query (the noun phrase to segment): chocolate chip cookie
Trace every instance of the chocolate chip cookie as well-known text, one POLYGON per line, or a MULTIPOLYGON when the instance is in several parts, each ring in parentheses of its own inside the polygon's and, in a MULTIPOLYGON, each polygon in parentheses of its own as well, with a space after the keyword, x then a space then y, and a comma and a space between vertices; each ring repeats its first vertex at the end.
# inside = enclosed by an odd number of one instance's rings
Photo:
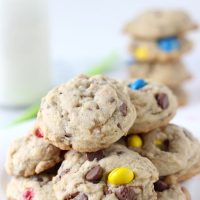
POLYGON ((174 116, 176 112, 177 106, 177 102, 176 98, 170 90, 165 86, 161 84, 159 84, 149 80, 139 79, 134 80, 125 82, 129 89, 129 94, 131 99, 132 105, 136 108, 137 116, 135 121, 129 132, 129 134, 134 133, 145 133, 156 128, 164 126, 168 124, 169 122, 174 116))
POLYGON ((173 61, 175 62, 159 63, 138 63, 132 64, 129 68, 130 76, 133 78, 138 78, 151 79, 155 81, 166 85, 171 88, 180 87, 181 84, 187 80, 191 78, 191 75, 187 70, 185 66, 182 62, 178 61, 173 61))
POLYGON ((40 173, 54 166, 62 160, 61 150, 45 141, 43 138, 43 134, 37 125, 31 130, 31 134, 28 135, 18 139, 13 142, 10 147, 7 154, 6 165, 6 170, 9 175, 19 176, 23 176, 25 177, 40 173))
POLYGON ((134 37, 142 39, 153 40, 155 39, 169 36, 180 35, 184 34, 186 32, 197 28, 197 24, 193 22, 193 21, 184 11, 178 10, 151 10, 143 13, 133 20, 131 21, 125 26, 124 31, 132 37, 134 37))
POLYGON ((142 142, 137 147, 131 139, 132 135, 127 138, 127 144, 129 148, 140 153, 142 155, 150 159, 157 168, 160 176, 167 176, 174 175, 170 178, 174 178, 174 181, 168 177, 168 182, 180 182, 186 180, 199 173, 200 173, 200 144, 198 140, 193 137, 191 133, 185 129, 176 125, 170 124, 166 126, 152 131, 144 135, 139 136, 142 142))
POLYGON ((122 84, 110 78, 100 75, 90 77, 83 75, 81 75, 68 82, 50 91, 42 101, 41 107, 38 116, 38 122, 46 140, 63 150, 74 149, 80 152, 93 152, 108 147, 126 134, 134 122, 136 115, 135 110, 131 103, 126 87, 122 84))
POLYGON ((34 176, 29 178, 17 177, 12 179, 8 185, 7 188, 6 197, 7 195, 7 200, 51 200, 55 200, 56 198, 54 194, 53 188, 52 185, 52 176, 48 175, 37 175, 39 176, 34 176))
POLYGON ((108 148, 97 152, 89 153, 79 153, 73 150, 68 151, 65 156, 65 160, 62 164, 58 172, 58 174, 53 180, 56 197, 60 200, 69 199, 99 199, 140 200, 156 200, 157 196, 154 190, 154 184, 158 179, 158 172, 151 162, 137 153, 129 150, 126 147, 119 144, 115 144, 108 148))

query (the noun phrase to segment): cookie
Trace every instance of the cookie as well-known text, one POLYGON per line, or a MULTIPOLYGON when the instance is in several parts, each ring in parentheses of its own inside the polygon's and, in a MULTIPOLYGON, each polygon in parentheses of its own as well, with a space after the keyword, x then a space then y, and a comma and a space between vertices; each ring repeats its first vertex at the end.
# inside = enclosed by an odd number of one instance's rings
POLYGON ((136 108, 137 116, 135 121, 129 132, 129 134, 134 133, 146 133, 156 128, 158 128, 167 125, 172 118, 173 118, 176 113, 177 107, 177 102, 176 98, 173 94, 170 89, 165 86, 161 84, 159 84, 149 80, 139 79, 134 80, 125 82, 129 89, 129 94, 131 99, 132 105, 136 108))
POLYGON ((10 182, 7 187, 6 196, 7 196, 7 200, 49 200, 55 200, 56 199, 53 191, 52 181, 52 176, 48 175, 37 175, 39 176, 34 176, 29 178, 19 177, 13 178, 10 182))
POLYGON ((193 30, 197 28, 197 24, 193 22, 191 18, 183 11, 179 10, 151 10, 143 13, 133 20, 128 23, 125 27, 124 30, 126 33, 132 37, 143 39, 152 40, 165 37, 184 34, 185 32, 193 30))
POLYGON ((136 136, 132 135, 127 138, 127 144, 129 148, 140 153, 142 155, 150 159, 157 168, 160 176, 167 176, 173 175, 175 180, 166 181, 169 183, 173 182, 174 183, 179 179, 185 180, 187 175, 187 179, 200 172, 200 168, 195 166, 200 163, 200 145, 199 141, 195 138, 185 129, 176 125, 170 124, 166 126, 152 131, 147 134, 141 136, 137 136, 142 141, 140 146, 136 146, 132 140, 135 140, 131 138, 136 136), (191 168, 193 168, 197 171, 195 173, 191 168))
POLYGON ((189 80, 191 78, 191 74, 189 73, 184 65, 184 64, 179 61, 173 61, 175 62, 159 63, 138 63, 132 64, 129 68, 130 76, 133 78, 142 78, 151 79, 157 82, 162 83, 166 85, 171 88, 181 87, 180 86, 181 84, 187 80, 189 80), (178 77, 177 75, 178 73, 178 77))
POLYGON ((166 62, 173 61, 178 59, 185 53, 191 50, 192 46, 191 42, 184 38, 180 38, 173 36, 175 37, 169 37, 156 40, 134 40, 134 42, 130 45, 129 49, 135 60, 141 62, 166 62))
POLYGON ((9 175, 19 176, 23 176, 25 177, 40 173, 54 166, 61 161, 62 157, 60 149, 50 144, 43 139, 42 133, 36 125, 31 132, 31 134, 18 139, 13 142, 10 147, 7 154, 6 165, 6 170, 9 175))
POLYGON ((187 104, 188 100, 188 96, 186 92, 183 88, 179 87, 175 88, 171 88, 171 89, 177 98, 179 106, 185 106, 187 104))
POLYGON ((93 152, 108 147, 126 134, 132 125, 136 117, 136 113, 134 108, 131 103, 126 87, 122 84, 110 78, 100 75, 90 77, 83 75, 81 75, 68 82, 50 91, 42 101, 41 107, 38 116, 38 122, 46 140, 63 150, 73 149, 80 152, 93 152))
MULTIPOLYGON (((188 167, 181 171, 176 173, 175 174, 171 176, 165 177, 167 182, 172 183, 182 182, 186 181, 199 174, 200 174, 200 159, 193 161, 193 156, 190 160, 189 158, 189 162, 193 163, 189 165, 188 166, 188 167), (196 163, 193 162, 197 161, 196 162, 196 163)), ((200 152, 197 153, 200 154, 200 152)), ((195 156, 198 157, 198 155, 195 156)))
POLYGON ((182 187, 181 186, 176 184, 177 185, 169 185, 164 182, 160 180, 154 184, 154 187, 157 192, 158 200, 188 200, 192 199, 190 197, 190 195, 186 188, 182 187))
POLYGON ((72 150, 67 152, 65 156, 65 160, 62 164, 57 176, 53 178, 54 189, 57 199, 61 200, 68 199, 90 199, 97 200, 95 199, 130 200, 156 200, 157 196, 154 190, 154 184, 158 179, 158 172, 151 162, 137 153, 129 150, 126 147, 119 144, 113 144, 110 148, 92 153, 79 153, 72 150))

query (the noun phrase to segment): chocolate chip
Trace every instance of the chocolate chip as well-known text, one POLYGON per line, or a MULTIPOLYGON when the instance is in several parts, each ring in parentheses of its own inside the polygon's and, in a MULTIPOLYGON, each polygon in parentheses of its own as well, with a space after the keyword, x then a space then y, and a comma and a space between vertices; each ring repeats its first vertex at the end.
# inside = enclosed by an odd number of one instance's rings
POLYGON ((169 104, 169 100, 167 95, 164 93, 158 93, 160 94, 156 94, 155 99, 156 97, 157 104, 163 109, 164 109, 168 108, 169 104))
POLYGON ((119 155, 120 155, 124 153, 123 151, 118 151, 116 152, 118 156, 119 155))
POLYGON ((117 125, 117 127, 121 129, 121 126, 119 122, 117 125))
POLYGON ((37 181, 40 187, 42 187, 52 180, 52 178, 50 177, 46 179, 42 179, 44 178, 40 176, 34 176, 33 179, 37 181))
POLYGON ((115 101, 115 100, 112 96, 109 101, 110 101, 110 103, 116 102, 115 101))
POLYGON ((169 187, 165 182, 164 182, 160 180, 159 180, 155 183, 154 184, 154 188, 156 192, 162 192, 170 188, 169 187))
POLYGON ((87 194, 86 196, 84 193, 82 193, 78 194, 75 198, 72 199, 77 200, 88 200, 87 194))
POLYGON ((163 151, 167 151, 165 152, 169 151, 170 143, 171 142, 167 139, 165 140, 164 140, 161 146, 160 145, 160 149, 163 151))
POLYGON ((68 133, 67 132, 64 136, 68 138, 72 137, 72 135, 68 133))
POLYGON ((100 108, 98 104, 96 106, 97 111, 98 110, 100 109, 100 108))
POLYGON ((127 116, 128 109, 126 104, 124 102, 119 108, 120 111, 124 117, 127 116))
MULTIPOLYGON (((45 174, 53 175, 57 174, 57 173, 61 166, 61 163, 57 163, 56 165, 50 168, 45 171, 45 174)), ((63 157, 64 157, 65 152, 63 151, 64 152, 60 152, 60 156, 63 157)))
POLYGON ((98 183, 101 179, 103 175, 103 170, 100 165, 93 167, 92 169, 88 171, 85 177, 86 180, 93 183, 98 183))
POLYGON ((41 177, 37 177, 37 181, 39 182, 43 182, 43 178, 41 177))
POLYGON ((129 187, 123 186, 119 188, 115 193, 116 197, 120 200, 136 200, 136 196, 137 197, 133 187, 129 187))
POLYGON ((94 152, 90 152, 86 153, 86 156, 89 161, 93 161, 95 159, 99 161, 100 160, 105 157, 104 156, 104 155, 102 150, 101 150, 94 152))

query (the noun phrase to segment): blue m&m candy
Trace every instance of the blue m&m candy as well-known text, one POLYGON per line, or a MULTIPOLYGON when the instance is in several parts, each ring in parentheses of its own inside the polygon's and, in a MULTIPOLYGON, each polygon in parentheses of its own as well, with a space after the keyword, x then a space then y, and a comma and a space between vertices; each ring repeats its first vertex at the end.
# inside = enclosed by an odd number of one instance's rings
POLYGON ((160 49, 164 51, 169 53, 170 52, 171 52, 180 48, 180 42, 178 38, 174 36, 172 36, 170 37, 162 38, 157 41, 157 44, 160 49))
POLYGON ((134 82, 129 84, 128 87, 132 89, 133 90, 138 90, 142 88, 146 85, 147 85, 147 82, 146 81, 142 79, 139 79, 134 82))

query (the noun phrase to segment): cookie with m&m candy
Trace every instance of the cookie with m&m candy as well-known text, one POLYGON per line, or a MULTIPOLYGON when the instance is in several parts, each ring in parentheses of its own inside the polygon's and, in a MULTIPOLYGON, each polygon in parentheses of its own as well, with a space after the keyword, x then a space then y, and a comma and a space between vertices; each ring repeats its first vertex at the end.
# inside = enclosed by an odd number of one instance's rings
POLYGON ((112 144, 110 147, 97 152, 89 153, 80 153, 73 150, 66 152, 65 156, 65 160, 62 164, 58 172, 58 174, 53 180, 55 194, 58 199, 70 199, 70 197, 74 197, 74 199, 81 199, 88 200, 92 199, 97 200, 101 199, 126 200, 137 200, 141 199, 146 200, 153 200, 157 197, 154 188, 153 190, 154 184, 158 179, 158 172, 151 162, 137 153, 130 150, 123 145, 119 144, 112 144), (92 160, 90 155, 87 154, 92 154, 92 160), (77 185, 82 187, 76 187, 77 185))
POLYGON ((26 177, 31 176, 35 174, 38 174, 54 166, 59 163, 62 159, 62 155, 61 150, 44 140, 42 131, 40 129, 36 123, 30 132, 30 134, 20 138, 14 141, 13 142, 10 146, 7 154, 6 163, 6 170, 9 175, 18 176, 22 176, 26 177))
POLYGON ((150 131, 156 128, 161 127, 167 124, 172 119, 176 112, 177 106, 177 102, 176 98, 173 94, 169 88, 162 84, 157 83, 149 80, 141 79, 133 79, 135 80, 126 81, 125 83, 128 87, 129 95, 131 99, 132 105, 136 108, 137 116, 135 121, 128 134, 136 134, 145 133, 150 131))
POLYGON ((129 50, 130 54, 134 57, 135 61, 142 63, 143 62, 159 62, 164 63, 170 61, 174 61, 178 59, 184 54, 188 52, 192 49, 192 42, 187 39, 183 37, 178 37, 172 36, 174 37, 169 36, 171 37, 158 38, 160 39, 152 40, 145 40, 135 39, 134 42, 129 45, 129 50))
POLYGON ((28 178, 22 177, 18 177, 12 178, 10 182, 8 184, 6 193, 7 199, 27 200, 36 200, 34 199, 41 200, 52 200, 56 199, 54 193, 53 189, 52 178, 53 174, 42 174, 38 175, 32 176, 28 178))
POLYGON ((165 177, 165 180, 169 183, 177 182, 181 182, 186 180, 200 173, 200 168, 199 164, 200 160, 200 143, 197 138, 196 138, 186 129, 180 126, 173 124, 168 124, 168 125, 157 128, 147 133, 142 135, 143 143, 142 147, 137 147, 131 146, 127 144, 128 148, 133 150, 137 152, 151 160, 153 164, 157 167, 160 177, 165 177))

